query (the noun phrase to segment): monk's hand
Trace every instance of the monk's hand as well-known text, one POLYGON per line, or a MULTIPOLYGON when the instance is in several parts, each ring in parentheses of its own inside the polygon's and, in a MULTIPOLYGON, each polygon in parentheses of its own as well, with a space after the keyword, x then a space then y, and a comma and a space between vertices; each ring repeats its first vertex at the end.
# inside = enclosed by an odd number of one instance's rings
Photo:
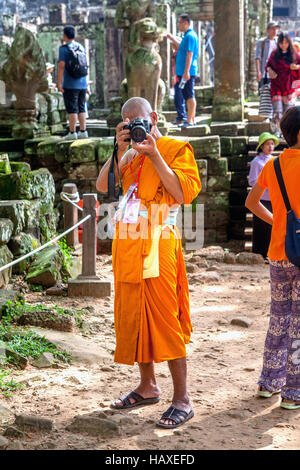
POLYGON ((146 134, 146 139, 143 141, 138 143, 133 141, 132 142, 132 148, 138 152, 138 153, 146 156, 153 160, 159 156, 160 155, 156 145, 156 142, 152 135, 148 134, 146 134))
POLYGON ((124 129, 124 126, 128 125, 130 121, 127 117, 123 122, 119 123, 116 128, 116 138, 118 145, 118 149, 121 153, 125 153, 130 143, 130 130, 128 129, 124 129))

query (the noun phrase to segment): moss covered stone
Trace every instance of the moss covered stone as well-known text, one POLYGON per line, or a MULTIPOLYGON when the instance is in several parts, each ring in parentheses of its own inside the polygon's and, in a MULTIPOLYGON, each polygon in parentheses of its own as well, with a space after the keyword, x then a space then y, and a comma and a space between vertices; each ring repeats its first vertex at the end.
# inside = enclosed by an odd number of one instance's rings
POLYGON ((40 155, 54 155, 56 151, 56 145, 60 140, 61 139, 57 136, 53 136, 53 137, 46 139, 38 143, 37 148, 37 154, 40 155))
POLYGON ((7 218, 11 220, 13 224, 13 235, 20 233, 23 229, 25 225, 24 202, 19 200, 13 200, 9 201, 0 201, 0 218, 7 218))
POLYGON ((114 146, 114 137, 106 137, 101 140, 97 147, 97 154, 99 163, 104 164, 111 156, 113 152, 114 146))
POLYGON ((228 159, 226 158, 222 158, 218 159, 209 159, 208 162, 208 173, 211 177, 211 175, 225 176, 228 172, 228 159))
POLYGON ((97 146, 99 142, 99 139, 80 139, 73 141, 70 147, 70 163, 81 163, 88 162, 96 160, 96 154, 97 146))
MULTIPOLYGON (((1 267, 6 265, 12 261, 13 260, 13 256, 9 249, 8 249, 7 245, 4 245, 0 247, 0 265, 1 267)), ((2 288, 6 285, 7 285, 11 276, 12 269, 11 267, 1 271, 0 272, 0 288, 2 288)))
POLYGON ((7 244, 9 241, 12 235, 14 226, 12 221, 9 219, 0 218, 0 245, 7 244))
POLYGON ((228 175, 222 176, 217 176, 217 175, 209 177, 207 183, 207 191, 210 192, 222 191, 226 190, 229 191, 230 189, 231 177, 231 173, 226 174, 228 175))
POLYGON ((188 137, 188 142, 192 147, 194 151, 195 157, 196 159, 203 158, 213 158, 215 159, 220 157, 220 136, 209 136, 207 137, 188 137))
POLYGON ((24 154, 27 156, 37 155, 38 153, 37 149, 39 144, 43 142, 46 139, 42 138, 37 138, 33 139, 29 139, 24 142, 24 154))
MULTIPOLYGON (((17 235, 11 238, 10 243, 9 241, 8 246, 14 257, 16 259, 26 254, 27 254, 33 250, 33 246, 32 239, 28 234, 22 232, 17 235)), ((28 258, 13 266, 13 273, 18 274, 23 273, 26 269, 29 260, 28 258)))
POLYGON ((25 162, 10 162, 10 164, 12 172, 27 172, 31 170, 31 168, 29 164, 25 162))
POLYGON ((15 172, 8 175, 0 175, 0 198, 5 200, 24 199, 30 200, 35 199, 40 199, 40 210, 43 215, 50 212, 53 206, 55 195, 55 187, 54 180, 50 172, 45 167, 38 170, 25 172, 15 172))
POLYGON ((45 287, 50 287, 55 285, 57 281, 61 279, 61 271, 63 260, 64 259, 63 254, 58 246, 49 246, 38 253, 36 258, 34 262, 30 265, 26 279, 30 284, 34 284, 41 285, 45 287))
POLYGON ((201 125, 197 125, 189 127, 184 127, 181 129, 181 133, 182 135, 193 136, 204 136, 210 134, 211 134, 211 130, 209 126, 205 124, 201 125))
POLYGON ((74 141, 69 140, 65 141, 64 140, 60 140, 60 141, 56 143, 55 150, 55 160, 60 163, 65 163, 69 161, 70 147, 73 142, 74 141))

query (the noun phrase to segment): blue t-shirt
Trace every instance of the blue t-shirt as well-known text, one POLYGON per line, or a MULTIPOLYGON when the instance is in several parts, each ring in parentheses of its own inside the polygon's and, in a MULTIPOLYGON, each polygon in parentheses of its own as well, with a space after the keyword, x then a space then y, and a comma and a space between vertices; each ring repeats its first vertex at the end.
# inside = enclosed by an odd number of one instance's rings
MULTIPOLYGON (((87 78, 86 76, 78 78, 75 78, 71 76, 65 68, 63 78, 63 88, 70 89, 87 89, 87 78)), ((58 61, 61 61, 66 62, 70 53, 69 52, 67 47, 65 46, 60 46, 59 50, 59 54, 58 61)), ((79 45, 84 49, 80 44, 72 40, 72 44, 75 46, 79 45)))
POLYGON ((196 76, 198 73, 198 64, 197 62, 198 58, 199 42, 197 34, 191 29, 188 29, 183 38, 179 46, 176 56, 176 65, 175 72, 177 76, 182 76, 184 73, 186 64, 187 52, 193 52, 193 56, 191 66, 189 72, 191 76, 196 76))

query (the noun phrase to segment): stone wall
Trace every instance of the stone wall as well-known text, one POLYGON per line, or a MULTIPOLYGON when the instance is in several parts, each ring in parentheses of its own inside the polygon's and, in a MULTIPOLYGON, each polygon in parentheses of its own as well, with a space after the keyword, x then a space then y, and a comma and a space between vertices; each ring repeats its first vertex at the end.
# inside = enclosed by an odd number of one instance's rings
MULTIPOLYGON (((42 243, 46 242, 52 238, 56 233, 58 215, 58 211, 54 208, 55 188, 53 177, 46 167, 32 172, 29 163, 12 161, 8 165, 0 167, 0 265, 3 266, 11 261, 20 257, 36 248, 42 243)), ((26 269, 28 259, 27 259, 0 273, 0 288, 4 286, 8 281, 12 273, 23 273, 26 269)))

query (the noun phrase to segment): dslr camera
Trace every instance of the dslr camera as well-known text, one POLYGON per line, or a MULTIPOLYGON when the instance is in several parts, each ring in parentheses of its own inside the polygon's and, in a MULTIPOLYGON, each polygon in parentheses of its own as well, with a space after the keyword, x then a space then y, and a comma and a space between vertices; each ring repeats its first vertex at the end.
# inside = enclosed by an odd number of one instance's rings
POLYGON ((134 141, 138 143, 144 141, 146 138, 146 134, 150 132, 151 131, 152 125, 149 121, 141 119, 142 118, 136 118, 136 119, 127 125, 122 128, 125 129, 129 129, 130 131, 130 137, 132 138, 126 140, 126 142, 130 142, 131 139, 132 139, 134 141))

